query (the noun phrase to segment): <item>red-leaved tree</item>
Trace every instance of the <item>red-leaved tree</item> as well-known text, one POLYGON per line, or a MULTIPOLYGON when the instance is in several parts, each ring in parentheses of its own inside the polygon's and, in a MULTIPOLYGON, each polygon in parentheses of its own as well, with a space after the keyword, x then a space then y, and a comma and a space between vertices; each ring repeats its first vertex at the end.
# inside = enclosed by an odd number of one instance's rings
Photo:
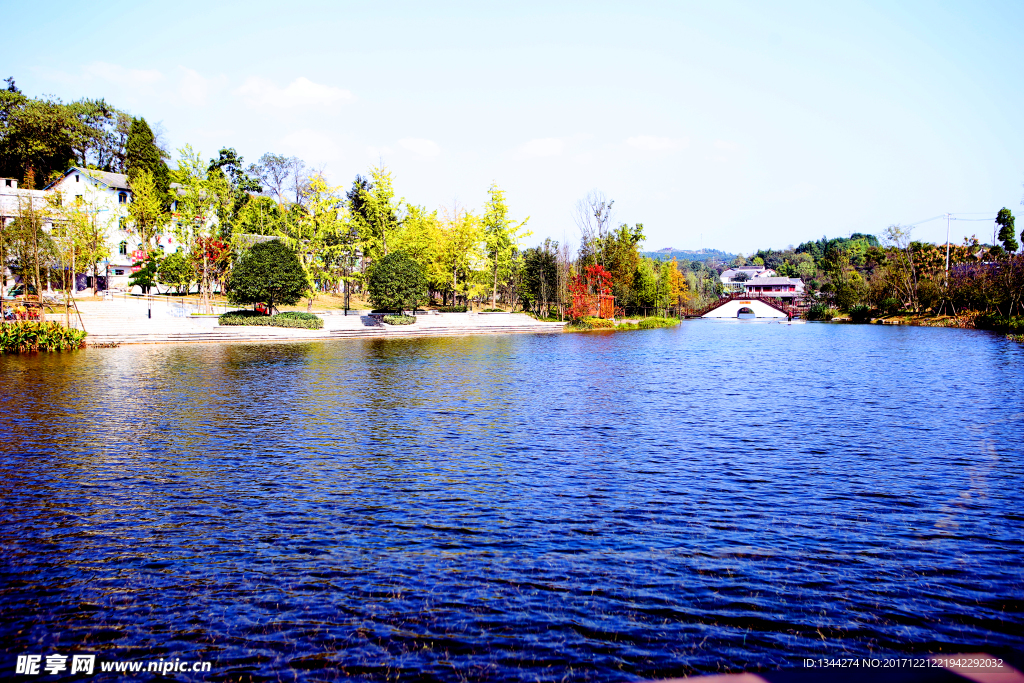
POLYGON ((572 276, 568 285, 571 300, 566 312, 570 320, 577 320, 594 315, 599 311, 599 297, 603 294, 611 294, 612 275, 599 264, 586 267, 583 274, 572 276))

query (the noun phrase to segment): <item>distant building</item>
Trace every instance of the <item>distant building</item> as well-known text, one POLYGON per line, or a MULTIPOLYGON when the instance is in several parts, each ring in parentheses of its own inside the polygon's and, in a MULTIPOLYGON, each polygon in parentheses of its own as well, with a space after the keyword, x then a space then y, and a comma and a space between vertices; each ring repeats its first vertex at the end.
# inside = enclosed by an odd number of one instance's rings
POLYGON ((787 303, 792 303, 797 299, 803 298, 804 292, 804 284, 800 278, 774 277, 757 277, 743 283, 745 295, 752 298, 771 298, 783 300, 787 303))
MULTIPOLYGON (((127 175, 72 167, 43 190, 31 190, 19 189, 16 179, 0 178, 0 227, 4 227, 19 216, 19 205, 31 201, 33 207, 45 213, 43 229, 50 232, 57 214, 51 207, 51 201, 60 206, 81 205, 95 220, 99 229, 106 237, 107 256, 101 263, 101 270, 95 274, 83 265, 82 272, 75 275, 75 293, 88 294, 95 285, 100 291, 112 288, 128 289, 134 263, 144 257, 141 240, 129 230, 128 206, 133 200, 133 193, 127 175)), ((180 247, 172 235, 158 236, 156 248, 165 253, 176 251, 180 247)), ((8 271, 4 266, 5 285, 8 271)))
POLYGON ((744 290, 744 283, 750 280, 759 278, 774 277, 776 272, 763 266, 739 266, 731 267, 721 273, 720 277, 721 281, 724 286, 726 291, 731 291, 740 292, 744 290))

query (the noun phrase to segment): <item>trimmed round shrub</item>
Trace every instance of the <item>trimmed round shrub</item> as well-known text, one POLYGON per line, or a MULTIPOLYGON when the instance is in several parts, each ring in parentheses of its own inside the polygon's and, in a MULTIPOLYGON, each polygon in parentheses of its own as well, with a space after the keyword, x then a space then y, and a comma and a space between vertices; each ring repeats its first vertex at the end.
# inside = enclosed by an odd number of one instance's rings
POLYGON ((429 293, 423 270, 419 264, 401 252, 388 254, 371 265, 367 285, 367 291, 370 300, 376 308, 390 310, 414 309, 420 304, 429 300, 429 293))
POLYGON ((243 254, 233 268, 227 286, 228 298, 232 303, 253 304, 265 304, 270 311, 278 304, 291 305, 297 303, 309 287, 307 275, 294 251, 277 239, 254 245, 243 254))

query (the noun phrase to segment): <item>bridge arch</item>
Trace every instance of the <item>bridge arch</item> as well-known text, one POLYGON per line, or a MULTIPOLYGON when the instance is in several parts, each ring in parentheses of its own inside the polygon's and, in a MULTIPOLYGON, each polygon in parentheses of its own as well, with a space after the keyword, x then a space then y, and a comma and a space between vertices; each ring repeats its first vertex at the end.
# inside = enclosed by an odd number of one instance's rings
POLYGON ((721 301, 718 305, 705 312, 701 317, 706 318, 730 318, 735 319, 739 317, 741 309, 747 309, 757 318, 788 318, 788 313, 780 306, 755 297, 747 299, 733 298, 721 301))

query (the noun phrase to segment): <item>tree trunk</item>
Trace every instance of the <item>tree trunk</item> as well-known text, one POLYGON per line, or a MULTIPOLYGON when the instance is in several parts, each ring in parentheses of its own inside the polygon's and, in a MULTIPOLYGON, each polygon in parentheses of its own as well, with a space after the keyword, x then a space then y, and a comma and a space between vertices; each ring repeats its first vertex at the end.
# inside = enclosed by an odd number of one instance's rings
POLYGON ((495 263, 493 270, 493 278, 492 301, 492 308, 496 308, 496 300, 497 278, 497 264, 495 263))

